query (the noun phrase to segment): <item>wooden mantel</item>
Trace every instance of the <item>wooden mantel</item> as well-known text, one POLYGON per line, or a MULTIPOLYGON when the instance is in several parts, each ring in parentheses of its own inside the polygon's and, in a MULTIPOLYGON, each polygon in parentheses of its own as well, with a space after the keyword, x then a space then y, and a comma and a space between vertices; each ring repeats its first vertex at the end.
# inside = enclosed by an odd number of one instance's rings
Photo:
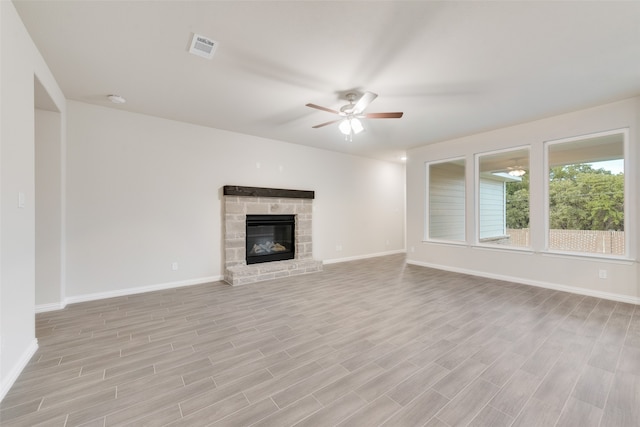
POLYGON ((228 196, 260 197, 283 198, 315 199, 315 195, 314 191, 286 189, 263 188, 259 187, 231 186, 223 186, 223 195, 228 196))

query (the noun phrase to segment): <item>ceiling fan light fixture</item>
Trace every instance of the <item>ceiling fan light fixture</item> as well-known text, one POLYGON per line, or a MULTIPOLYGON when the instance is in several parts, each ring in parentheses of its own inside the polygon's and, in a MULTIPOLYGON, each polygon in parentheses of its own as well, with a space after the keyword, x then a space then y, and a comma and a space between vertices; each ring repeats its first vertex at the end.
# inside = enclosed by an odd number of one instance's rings
POLYGON ((364 128, 360 120, 356 118, 346 118, 339 123, 339 129, 342 134, 347 135, 358 134, 364 130, 364 128))
POLYGON ((350 120, 350 122, 351 128, 354 134, 358 134, 364 130, 364 128, 360 120, 356 118, 354 118, 350 120))
POLYGON ((508 171, 508 175, 516 177, 521 177, 526 174, 526 171, 523 169, 513 169, 508 171))
POLYGON ((338 127, 339 127, 340 132, 345 135, 350 135, 351 133, 351 125, 349 121, 349 119, 345 119, 341 121, 338 127))

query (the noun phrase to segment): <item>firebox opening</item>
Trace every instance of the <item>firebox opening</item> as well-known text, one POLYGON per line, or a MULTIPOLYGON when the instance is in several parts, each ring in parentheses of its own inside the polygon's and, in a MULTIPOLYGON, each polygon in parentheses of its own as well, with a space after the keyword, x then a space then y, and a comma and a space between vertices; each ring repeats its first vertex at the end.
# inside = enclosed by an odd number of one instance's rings
POLYGON ((246 261, 247 265, 266 262, 293 259, 295 258, 295 215, 246 215, 246 261))

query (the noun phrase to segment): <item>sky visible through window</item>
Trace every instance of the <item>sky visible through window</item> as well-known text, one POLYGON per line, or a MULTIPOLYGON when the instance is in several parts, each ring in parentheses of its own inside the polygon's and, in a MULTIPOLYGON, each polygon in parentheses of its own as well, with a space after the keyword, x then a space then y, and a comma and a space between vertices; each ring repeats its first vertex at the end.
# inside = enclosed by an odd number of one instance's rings
POLYGON ((623 159, 617 159, 619 160, 614 160, 597 162, 589 163, 594 169, 603 169, 608 170, 612 172, 612 174, 616 175, 620 173, 624 173, 624 163, 623 159))

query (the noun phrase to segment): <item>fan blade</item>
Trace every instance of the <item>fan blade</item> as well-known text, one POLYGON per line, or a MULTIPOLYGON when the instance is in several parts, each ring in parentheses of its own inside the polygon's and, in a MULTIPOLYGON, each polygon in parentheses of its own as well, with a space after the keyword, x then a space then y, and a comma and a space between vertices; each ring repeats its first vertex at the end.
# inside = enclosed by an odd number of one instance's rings
POLYGON ((403 112, 388 112, 384 113, 368 113, 363 115, 362 117, 365 118, 400 118, 403 116, 403 112))
POLYGON ((309 107, 327 112, 335 114, 341 114, 338 111, 325 107, 310 103, 309 103, 305 105, 308 107, 309 107))
POLYGON ((352 112, 354 114, 361 114, 367 107, 378 95, 372 92, 365 92, 358 101, 355 105, 352 112))
POLYGON ((336 123, 342 120, 343 119, 337 119, 339 120, 335 120, 323 123, 312 127, 313 128, 318 128, 326 126, 331 124, 336 123))

